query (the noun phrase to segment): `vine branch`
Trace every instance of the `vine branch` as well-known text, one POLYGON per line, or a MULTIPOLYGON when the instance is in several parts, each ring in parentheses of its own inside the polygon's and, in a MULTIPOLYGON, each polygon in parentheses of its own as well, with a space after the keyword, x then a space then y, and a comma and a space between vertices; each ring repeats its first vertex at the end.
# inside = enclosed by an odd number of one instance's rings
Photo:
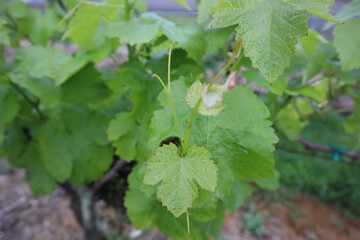
POLYGON ((39 115, 42 120, 45 120, 45 118, 43 114, 40 109, 39 109, 37 104, 30 99, 23 91, 21 88, 14 83, 12 82, 10 82, 10 84, 15 90, 19 92, 20 96, 21 94, 22 96, 36 111, 39 115))
MULTIPOLYGON (((331 147, 310 142, 302 138, 299 138, 299 141, 306 149, 311 150, 321 151, 323 152, 334 153, 335 151, 331 147)), ((340 155, 346 156, 354 160, 360 160, 360 152, 352 151, 348 151, 350 152, 339 152, 340 155)))
POLYGON ((114 165, 102 178, 95 182, 93 187, 92 190, 92 194, 94 194, 107 182, 118 175, 118 170, 122 168, 126 163, 126 161, 124 160, 118 160, 114 165))

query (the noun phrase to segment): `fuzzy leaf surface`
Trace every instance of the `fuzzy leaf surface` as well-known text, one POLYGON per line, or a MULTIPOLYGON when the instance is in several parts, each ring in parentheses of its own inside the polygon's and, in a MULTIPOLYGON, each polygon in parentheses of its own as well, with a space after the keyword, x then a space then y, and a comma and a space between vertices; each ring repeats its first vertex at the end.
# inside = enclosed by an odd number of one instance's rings
POLYGON ((224 27, 232 25, 239 25, 236 29, 237 32, 236 39, 242 38, 245 56, 249 56, 253 60, 254 67, 259 68, 269 82, 273 82, 282 75, 284 68, 289 66, 290 61, 290 57, 295 55, 295 46, 299 38, 304 37, 308 31, 306 12, 328 20, 335 20, 331 18, 329 7, 334 4, 334 0, 230 0, 220 0, 216 6, 215 20, 213 27, 224 27))
POLYGON ((155 185, 161 182, 160 186, 157 189, 157 196, 168 209, 176 217, 178 217, 184 213, 187 209, 191 207, 194 200, 198 195, 198 189, 194 181, 196 181, 202 189, 214 192, 216 187, 217 179, 217 168, 213 161, 210 160, 211 153, 206 148, 194 146, 189 149, 188 154, 184 157, 179 157, 177 146, 171 143, 169 145, 165 145, 157 149, 153 157, 148 162, 148 167, 145 172, 144 183, 148 185, 155 185))

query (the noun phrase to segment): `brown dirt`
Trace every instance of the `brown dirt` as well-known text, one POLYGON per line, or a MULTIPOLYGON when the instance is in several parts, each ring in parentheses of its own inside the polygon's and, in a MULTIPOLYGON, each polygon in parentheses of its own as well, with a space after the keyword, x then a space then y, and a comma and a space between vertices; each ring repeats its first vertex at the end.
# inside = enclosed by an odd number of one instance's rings
MULTIPOLYGON (((0 240, 84 240, 84 236, 69 207, 69 200, 61 189, 56 189, 51 195, 35 199, 31 194, 25 179, 25 171, 12 169, 9 173, 0 176, 0 240)), ((276 240, 360 240, 360 221, 352 222, 343 216, 341 212, 334 207, 304 197, 292 202, 268 204, 261 208, 258 213, 263 215, 263 235, 255 237, 243 226, 242 221, 246 212, 240 211, 231 214, 227 212, 221 236, 228 240, 263 240, 267 239, 276 240)), ((165 240, 169 239, 156 231, 151 232, 142 232, 143 237, 135 239, 148 240, 165 240)), ((129 224, 122 224, 129 234, 135 234, 136 230, 129 224)), ((114 215, 108 208, 104 208, 107 216, 114 215)))

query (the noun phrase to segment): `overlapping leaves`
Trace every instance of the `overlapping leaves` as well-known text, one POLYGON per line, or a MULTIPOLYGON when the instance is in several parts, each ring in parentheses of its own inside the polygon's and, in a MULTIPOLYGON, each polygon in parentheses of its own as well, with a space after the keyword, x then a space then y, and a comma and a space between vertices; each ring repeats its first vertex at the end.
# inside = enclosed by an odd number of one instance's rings
MULTIPOLYGON (((219 182, 216 190, 219 197, 223 197, 228 194, 232 188, 232 183, 235 178, 240 179, 250 176, 256 178, 266 178, 270 173, 274 163, 272 153, 275 150, 273 144, 277 142, 277 138, 275 135, 270 122, 265 119, 268 117, 268 111, 262 102, 252 93, 250 88, 237 87, 233 90, 224 94, 224 103, 228 106, 216 117, 209 117, 198 115, 195 120, 190 139, 190 146, 195 145, 204 146, 213 154, 212 158, 219 169, 218 174, 219 182)), ((159 95, 159 99, 164 108, 155 112, 154 117, 150 126, 151 134, 149 145, 152 149, 159 145, 161 141, 173 136, 178 136, 175 122, 167 95, 163 92, 159 95)), ((191 109, 187 105, 185 101, 185 97, 187 85, 183 79, 172 83, 172 95, 179 120, 182 133, 184 135, 187 122, 191 114, 191 109)))

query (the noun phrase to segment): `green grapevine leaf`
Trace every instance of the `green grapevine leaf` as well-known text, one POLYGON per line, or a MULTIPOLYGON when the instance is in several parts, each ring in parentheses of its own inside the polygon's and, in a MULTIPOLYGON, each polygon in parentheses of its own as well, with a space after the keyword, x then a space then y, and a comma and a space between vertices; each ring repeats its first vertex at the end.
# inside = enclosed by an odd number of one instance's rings
POLYGON ((82 185, 88 182, 96 180, 101 177, 110 166, 113 160, 113 150, 108 144, 106 133, 108 119, 103 115, 93 111, 88 110, 84 105, 75 105, 72 107, 63 109, 60 107, 54 111, 55 115, 45 125, 41 126, 35 136, 35 138, 40 144, 40 157, 46 168, 55 180, 62 182, 70 178, 75 184, 82 185))
MULTIPOLYGON (((97 101, 102 100, 108 96, 111 92, 107 87, 104 82, 99 72, 95 68, 93 64, 89 64, 84 67, 78 71, 65 82, 61 87, 61 96, 63 101, 71 103, 87 102, 93 102, 97 101)), ((81 65, 75 66, 77 68, 83 64, 82 62, 81 65)))
POLYGON ((252 1, 244 0, 220 0, 216 6, 215 20, 213 24, 214 27, 224 27, 232 25, 239 25, 236 29, 237 32, 236 39, 242 38, 245 55, 251 57, 254 67, 261 69, 260 70, 268 81, 273 82, 281 76, 285 67, 289 66, 291 56, 295 55, 295 46, 299 38, 305 36, 308 31, 307 22, 308 18, 304 15, 308 12, 312 14, 329 20, 331 10, 327 9, 335 2, 332 0, 319 0, 315 1, 309 0, 256 0, 252 1))
POLYGON ((55 180, 60 182, 64 182, 70 177, 73 165, 72 160, 72 154, 70 149, 71 145, 71 138, 66 134, 66 130, 64 125, 59 121, 53 120, 49 121, 39 129, 36 138, 40 143, 40 157, 45 167, 55 180))
POLYGON ((48 43, 49 40, 53 35, 56 30, 60 30, 58 28, 58 23, 60 20, 60 18, 55 8, 47 8, 43 11, 41 11, 37 9, 32 9, 31 13, 33 13, 33 19, 34 19, 32 23, 31 30, 29 30, 29 35, 30 39, 33 44, 40 44, 44 46, 48 43))
POLYGON ((4 11, 4 10, 9 12, 10 16, 14 17, 15 18, 22 18, 26 17, 27 13, 26 4, 20 0, 10 0, 12 1, 7 1, 5 4, 4 2, 0 8, 0 10, 4 11))
POLYGON ((244 204, 246 199, 252 195, 253 190, 251 185, 247 183, 242 182, 238 180, 234 182, 234 184, 233 188, 230 193, 230 195, 225 197, 223 201, 227 210, 231 212, 235 212, 236 211, 244 204))
POLYGON ((9 89, 9 85, 5 84, 0 84, 0 103, 1 101, 0 108, 0 146, 3 143, 5 135, 4 135, 7 125, 7 124, 11 123, 16 116, 20 108, 17 98, 9 89))
POLYGON ((50 194, 56 187, 56 183, 53 177, 48 173, 40 159, 38 146, 32 141, 27 147, 24 153, 21 157, 26 163, 26 167, 28 171, 28 178, 30 185, 31 190, 35 197, 41 196, 50 194))
MULTIPOLYGON (((270 122, 266 120, 269 113, 262 101, 255 96, 250 88, 237 87, 231 91, 224 94, 224 102, 227 106, 217 117, 209 117, 198 115, 195 120, 190 138, 190 146, 195 145, 203 146, 210 150, 213 155, 212 158, 216 164, 219 170, 218 175, 219 180, 217 190, 219 198, 229 194, 232 188, 232 183, 235 178, 242 178, 250 176, 257 178, 265 178, 272 172, 274 144, 277 140, 270 122), (231 161, 233 170, 229 167, 229 161, 231 161), (233 175, 232 171, 237 174, 233 175)), ((178 135, 169 100, 164 90, 159 96, 159 101, 165 108, 155 112, 150 127, 151 136, 149 142, 149 147, 153 149, 160 144, 162 140, 178 135)), ((187 85, 183 79, 172 83, 171 93, 179 120, 182 135, 184 136, 187 123, 192 111, 187 105, 185 101, 185 97, 187 89, 187 85)))
POLYGON ((280 110, 276 117, 276 128, 282 132, 287 138, 293 141, 298 141, 299 136, 302 131, 302 130, 308 123, 308 121, 303 121, 302 122, 301 117, 294 107, 294 106, 290 104, 280 110))
POLYGON ((357 20, 352 20, 346 21, 344 25, 340 25, 335 28, 333 33, 335 34, 334 44, 337 49, 342 65, 342 70, 345 71, 355 69, 360 69, 360 19, 357 20))
POLYGON ((46 104, 51 107, 55 106, 59 101, 61 97, 61 93, 59 88, 54 83, 53 79, 45 77, 43 78, 34 78, 26 74, 25 74, 19 73, 21 74, 10 74, 11 78, 12 81, 22 87, 26 89, 31 93, 38 97, 46 104))
POLYGON ((86 50, 91 50, 97 48, 95 47, 100 47, 101 44, 95 44, 95 41, 94 41, 100 25, 100 21, 102 14, 102 8, 100 7, 90 5, 86 4, 79 8, 71 22, 69 23, 67 36, 71 39, 73 43, 75 43, 80 47, 86 50))
POLYGON ((132 45, 139 44, 147 43, 151 41, 156 35, 160 28, 160 21, 150 21, 144 18, 138 18, 130 21, 123 22, 109 23, 107 30, 107 36, 111 38, 117 37, 123 43, 127 43, 132 45))
POLYGON ((213 9, 217 2, 217 0, 201 0, 198 6, 198 12, 199 10, 198 16, 198 20, 197 18, 198 23, 203 23, 207 21, 211 16, 214 12, 214 10, 213 9))
POLYGON ((66 109, 61 112, 61 118, 65 125, 71 139, 69 143, 69 148, 72 154, 73 167, 71 179, 70 180, 78 185, 83 185, 88 182, 94 181, 102 177, 103 175, 108 169, 113 161, 113 149, 108 144, 106 133, 108 118, 102 114, 88 110, 84 105, 76 105, 70 109, 66 109))
POLYGON ((6 23, 6 21, 2 18, 0 18, 0 44, 7 46, 10 45, 10 41, 9 32, 7 28, 5 27, 6 23))
POLYGON ((142 16, 151 21, 161 21, 161 29, 167 38, 171 41, 176 42, 184 49, 188 52, 191 57, 199 63, 201 63, 202 58, 205 52, 206 47, 206 43, 204 35, 204 31, 201 27, 194 23, 184 24, 176 24, 165 19, 157 15, 151 13, 147 13, 142 16))
POLYGON ((215 191, 217 179, 216 173, 217 169, 215 165, 210 159, 211 154, 206 148, 194 146, 189 149, 188 154, 184 157, 179 157, 177 148, 174 144, 170 143, 170 145, 165 145, 157 149, 153 157, 148 162, 148 167, 145 172, 144 183, 150 185, 154 185, 160 182, 161 183, 157 191, 157 196, 168 209, 176 217, 178 217, 184 213, 187 209, 191 207, 194 200, 198 195, 198 189, 195 184, 194 180, 198 183, 201 188, 210 191, 215 191))
POLYGON ((140 124, 147 127, 153 114, 153 111, 158 108, 157 104, 156 104, 154 95, 158 92, 161 87, 145 70, 142 65, 139 61, 129 62, 130 63, 123 64, 122 69, 114 73, 118 77, 108 82, 109 87, 116 93, 124 87, 129 88, 130 92, 130 99, 133 104, 132 115, 133 119, 140 123, 140 124))
POLYGON ((131 113, 121 113, 116 116, 116 118, 110 121, 108 130, 107 130, 109 141, 113 141, 113 146, 116 147, 116 154, 120 156, 123 159, 129 161, 136 159, 136 160, 141 161, 147 160, 151 153, 146 144, 149 137, 148 130, 143 128, 142 126, 138 126, 135 121, 131 117, 131 113))
POLYGON ((170 41, 176 42, 189 53, 190 56, 199 63, 201 63, 203 55, 204 55, 206 46, 206 42, 204 37, 204 33, 203 29, 194 23, 183 25, 177 25, 173 23, 169 22, 164 22, 161 29, 170 41))
POLYGON ((207 44, 207 49, 211 54, 215 54, 217 51, 225 46, 227 41, 229 41, 231 35, 234 29, 233 27, 226 27, 228 28, 216 29, 211 29, 211 28, 206 31, 205 39, 207 44))

